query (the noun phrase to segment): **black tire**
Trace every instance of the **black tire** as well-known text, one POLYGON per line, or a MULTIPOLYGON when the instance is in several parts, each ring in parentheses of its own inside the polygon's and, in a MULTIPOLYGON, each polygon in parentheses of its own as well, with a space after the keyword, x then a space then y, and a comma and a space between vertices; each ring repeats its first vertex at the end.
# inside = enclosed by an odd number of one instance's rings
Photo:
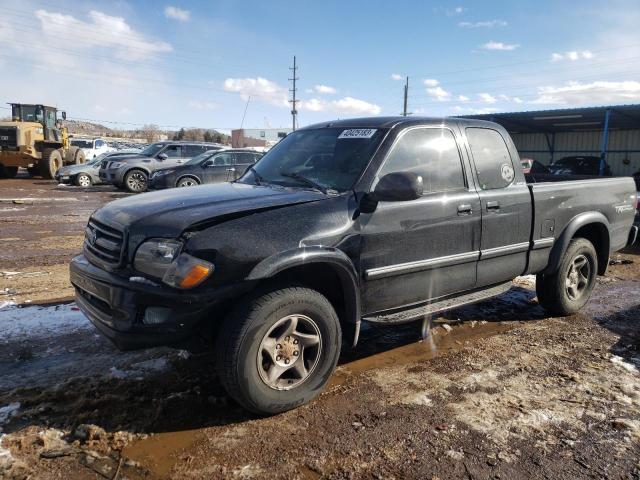
POLYGON ((125 174, 123 178, 123 187, 128 191, 132 193, 140 193, 146 191, 148 187, 148 176, 145 171, 138 169, 132 169, 125 174))
POLYGON ((85 164, 85 155, 83 151, 78 147, 74 146, 70 146, 65 153, 64 160, 65 165, 81 164, 85 164))
MULTIPOLYGON (((341 344, 341 328, 336 312, 329 301, 317 291, 301 287, 289 287, 254 296, 241 303, 225 320, 216 340, 217 366, 218 374, 229 395, 245 408, 258 414, 269 415, 287 411, 310 401, 320 393, 332 375, 338 360, 341 344), (308 376, 293 380, 285 378, 279 380, 285 386, 273 387, 263 380, 265 374, 264 365, 258 358, 266 359, 273 365, 277 358, 273 356, 266 356, 261 346, 274 327, 289 317, 300 317, 291 337, 295 339, 303 319, 311 319, 316 328, 315 335, 320 339, 316 346, 303 347, 298 357, 295 350, 289 352, 292 362, 288 372, 296 372, 294 366, 301 366, 308 371, 308 376), (298 382, 291 387, 286 384, 298 382), (308 356, 306 348, 311 352, 308 356)), ((288 337, 284 337, 288 343, 285 347, 292 345, 288 337)))
POLYGON ((15 178, 18 172, 18 167, 8 167, 1 164, 0 165, 0 178, 5 178, 10 179, 15 178))
POLYGON ((58 149, 45 149, 43 152, 43 156, 40 165, 40 172, 43 178, 47 179, 51 179, 55 178, 55 174, 59 168, 61 168, 63 164, 62 155, 58 149))
POLYGON ((200 184, 200 181, 196 178, 192 176, 184 176, 177 180, 176 185, 176 187, 187 187, 196 186, 200 184))
POLYGON ((27 171, 28 173, 31 177, 38 176, 40 173, 39 169, 36 167, 27 167, 27 171))
POLYGON ((563 257, 558 270, 555 274, 548 275, 538 274, 536 278, 536 289, 539 303, 551 314, 559 316, 565 316, 573 314, 580 310, 589 299, 595 284, 598 267, 597 255, 593 244, 584 238, 576 238, 571 241, 563 257))
POLYGON ((74 177, 73 182, 76 186, 85 187, 89 187, 91 186, 93 182, 92 181, 91 176, 85 173, 79 173, 74 177))

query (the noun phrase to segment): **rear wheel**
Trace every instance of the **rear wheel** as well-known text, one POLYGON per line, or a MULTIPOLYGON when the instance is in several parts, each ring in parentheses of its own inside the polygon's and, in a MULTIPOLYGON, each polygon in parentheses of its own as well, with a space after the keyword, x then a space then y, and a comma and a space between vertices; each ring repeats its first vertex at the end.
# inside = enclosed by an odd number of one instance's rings
POLYGON ((75 164, 77 165, 85 163, 85 155, 83 151, 78 147, 72 146, 65 152, 65 164, 75 164))
POLYGON ((564 255, 557 273, 551 274, 538 274, 536 280, 536 289, 539 303, 552 314, 562 316, 574 314, 583 307, 589 299, 595 284, 598 267, 597 255, 593 244, 584 238, 578 238, 571 241, 564 255))
POLYGON ((16 177, 18 171, 18 167, 7 167, 0 164, 0 178, 7 178, 11 179, 16 177))
POLYGON ((43 156, 40 165, 40 172, 44 179, 53 179, 58 169, 61 168, 63 163, 62 156, 59 150, 55 149, 45 149, 43 152, 43 156))
POLYGON ((91 186, 92 182, 91 178, 88 174, 84 173, 80 173, 75 177, 74 182, 76 186, 87 187, 91 186))
POLYGON ((148 178, 146 173, 142 170, 134 169, 126 173, 124 177, 124 186, 127 191, 134 193, 138 193, 143 192, 147 190, 148 182, 148 178))
POLYGON ((184 177, 180 179, 179 179, 177 183, 176 184, 177 187, 189 187, 196 186, 200 184, 198 180, 193 177, 184 177))
POLYGON ((314 290, 298 287, 292 287, 272 291, 242 303, 225 321, 216 341, 217 367, 219 376, 229 395, 247 409, 260 414, 274 414, 295 408, 309 401, 319 394, 327 383, 338 361, 341 343, 341 330, 336 312, 326 297, 314 290))

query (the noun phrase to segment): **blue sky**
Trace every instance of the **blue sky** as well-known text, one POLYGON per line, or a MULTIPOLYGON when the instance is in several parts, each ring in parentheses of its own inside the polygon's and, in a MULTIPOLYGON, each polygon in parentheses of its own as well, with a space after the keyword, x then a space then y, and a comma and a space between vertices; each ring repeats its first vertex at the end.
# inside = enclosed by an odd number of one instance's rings
POLYGON ((589 1, 495 1, 491 2, 371 1, 153 1, 1 0, 0 44, 7 45, 0 54, 0 101, 49 102, 67 110, 70 117, 99 120, 110 126, 129 128, 149 122, 164 126, 194 126, 227 129, 239 127, 249 97, 245 127, 290 126, 288 78, 293 55, 299 59, 299 125, 337 118, 368 115, 393 115, 401 113, 404 76, 410 76, 409 110, 414 114, 434 116, 640 102, 640 35, 640 4, 637 0, 589 1))

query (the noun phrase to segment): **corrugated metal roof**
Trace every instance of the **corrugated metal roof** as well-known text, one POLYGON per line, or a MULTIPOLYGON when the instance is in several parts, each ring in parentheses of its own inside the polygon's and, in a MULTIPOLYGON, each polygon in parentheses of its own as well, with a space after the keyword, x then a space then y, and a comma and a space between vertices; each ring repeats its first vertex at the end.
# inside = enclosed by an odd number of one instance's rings
POLYGON ((592 131, 603 130, 606 112, 610 109, 609 129, 640 129, 640 104, 632 104, 630 105, 620 105, 546 110, 498 113, 462 116, 459 118, 468 118, 493 121, 502 125, 511 133, 545 133, 579 131, 592 131))

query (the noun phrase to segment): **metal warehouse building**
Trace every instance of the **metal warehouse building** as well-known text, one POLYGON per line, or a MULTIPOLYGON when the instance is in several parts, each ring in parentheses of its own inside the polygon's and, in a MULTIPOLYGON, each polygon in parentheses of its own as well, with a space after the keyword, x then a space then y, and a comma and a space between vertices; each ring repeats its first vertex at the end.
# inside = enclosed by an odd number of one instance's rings
POLYGON ((471 118, 494 121, 505 127, 511 135, 522 158, 531 158, 547 164, 567 156, 576 155, 598 156, 605 159, 610 165, 614 175, 631 175, 640 170, 640 105, 621 105, 615 106, 503 113, 465 116, 471 118))

